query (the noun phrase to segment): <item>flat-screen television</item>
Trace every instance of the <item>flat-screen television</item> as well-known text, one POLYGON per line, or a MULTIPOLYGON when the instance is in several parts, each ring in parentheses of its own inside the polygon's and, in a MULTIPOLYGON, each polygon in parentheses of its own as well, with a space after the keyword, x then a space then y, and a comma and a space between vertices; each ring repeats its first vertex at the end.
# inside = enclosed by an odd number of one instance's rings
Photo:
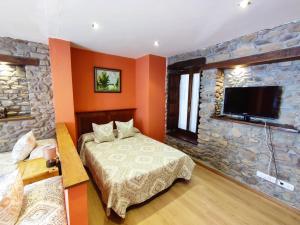
POLYGON ((278 86, 263 86, 259 87, 231 87, 225 89, 225 94, 223 112, 224 114, 228 114, 248 116, 257 117, 270 118, 275 119, 279 117, 280 105, 281 103, 282 87, 278 86))

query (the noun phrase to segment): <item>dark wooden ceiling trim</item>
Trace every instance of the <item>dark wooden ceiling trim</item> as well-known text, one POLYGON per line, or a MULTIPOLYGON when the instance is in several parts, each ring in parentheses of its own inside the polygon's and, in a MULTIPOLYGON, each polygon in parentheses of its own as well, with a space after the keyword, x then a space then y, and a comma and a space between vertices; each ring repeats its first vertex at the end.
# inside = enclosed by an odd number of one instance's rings
POLYGON ((0 54, 0 63, 3 62, 6 64, 13 65, 24 65, 22 66, 29 65, 38 66, 39 64, 39 59, 33 58, 26 58, 14 56, 0 54))
POLYGON ((204 57, 199 57, 201 58, 197 58, 183 61, 177 62, 168 66, 168 70, 172 71, 177 70, 189 71, 191 69, 196 70, 196 69, 200 70, 205 64, 206 62, 206 58, 204 57))
POLYGON ((296 47, 279 50, 269 52, 255 55, 249 56, 223 61, 212 63, 206 64, 201 68, 204 69, 227 69, 234 68, 237 66, 248 66, 255 65, 272 63, 281 62, 287 61, 298 60, 300 59, 300 46, 296 47))
POLYGON ((176 75, 189 74, 198 73, 200 72, 202 67, 198 67, 196 68, 184 69, 172 70, 168 70, 168 74, 173 74, 171 75, 175 74, 173 75, 178 74, 176 75))

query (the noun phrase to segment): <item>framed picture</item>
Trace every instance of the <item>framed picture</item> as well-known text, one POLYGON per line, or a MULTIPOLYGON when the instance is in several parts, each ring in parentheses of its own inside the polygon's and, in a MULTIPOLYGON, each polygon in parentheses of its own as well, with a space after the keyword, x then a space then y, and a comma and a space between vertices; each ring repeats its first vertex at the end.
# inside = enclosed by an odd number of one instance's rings
POLYGON ((121 91, 121 70, 104 68, 94 67, 94 92, 99 93, 120 93, 121 91))

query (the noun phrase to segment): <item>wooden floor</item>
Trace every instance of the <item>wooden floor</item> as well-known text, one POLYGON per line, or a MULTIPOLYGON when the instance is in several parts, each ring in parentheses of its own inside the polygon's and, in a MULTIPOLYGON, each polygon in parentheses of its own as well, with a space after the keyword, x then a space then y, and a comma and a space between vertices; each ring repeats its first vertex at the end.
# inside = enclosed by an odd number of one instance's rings
POLYGON ((88 192, 89 206, 89 225, 119 224, 134 225, 215 225, 247 225, 300 225, 300 215, 281 207, 274 203, 234 183, 212 172, 201 166, 197 165, 194 171, 192 179, 190 183, 181 182, 177 182, 166 192, 160 195, 143 205, 129 209, 126 216, 125 221, 113 214, 108 218, 106 217, 104 207, 99 197, 99 193, 95 188, 93 183, 89 184, 88 192))

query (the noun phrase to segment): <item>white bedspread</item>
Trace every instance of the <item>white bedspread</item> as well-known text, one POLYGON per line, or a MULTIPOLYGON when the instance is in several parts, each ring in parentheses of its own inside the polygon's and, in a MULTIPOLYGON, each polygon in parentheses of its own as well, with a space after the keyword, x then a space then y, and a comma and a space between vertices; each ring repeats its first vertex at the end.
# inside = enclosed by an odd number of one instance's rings
POLYGON ((31 184, 24 187, 24 196, 23 203, 19 218, 16 225, 67 225, 67 221, 65 208, 64 193, 62 182, 62 178, 60 176, 56 176, 51 178, 36 182, 31 184))
POLYGON ((17 164, 14 163, 14 161, 11 156, 11 152, 3 152, 5 153, 0 153, 0 176, 5 174, 11 172, 17 168, 17 164))
POLYGON ((133 137, 98 144, 93 141, 85 143, 81 153, 82 159, 90 170, 97 185, 101 191, 103 200, 107 206, 107 212, 112 209, 121 217, 125 217, 127 207, 131 205, 141 203, 167 188, 178 178, 182 178, 187 180, 191 179, 193 169, 195 165, 191 158, 184 153, 160 142, 154 140, 142 134, 137 134, 133 137))

